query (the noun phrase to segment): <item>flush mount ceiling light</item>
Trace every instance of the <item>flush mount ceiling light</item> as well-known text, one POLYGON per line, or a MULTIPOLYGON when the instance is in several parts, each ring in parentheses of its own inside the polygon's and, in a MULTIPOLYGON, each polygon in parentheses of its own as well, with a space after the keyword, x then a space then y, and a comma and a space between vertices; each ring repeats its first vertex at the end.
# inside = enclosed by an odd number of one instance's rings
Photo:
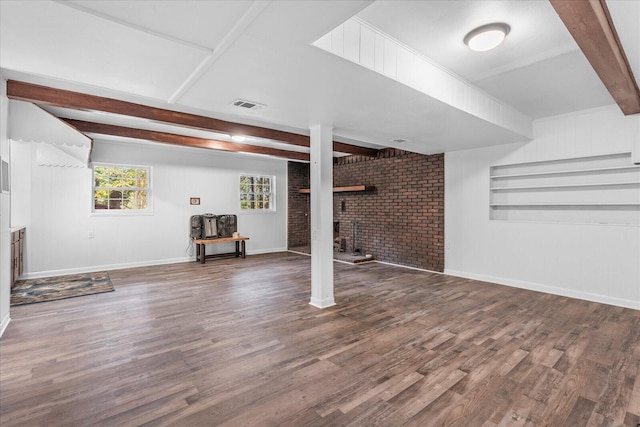
POLYGON ((475 51, 488 51, 500 45, 510 30, 510 26, 505 23, 493 23, 481 26, 469 32, 464 38, 464 43, 469 46, 469 48, 475 51))
POLYGON ((245 136, 241 135, 231 135, 231 137, 232 141, 237 142, 241 142, 245 141, 245 136))

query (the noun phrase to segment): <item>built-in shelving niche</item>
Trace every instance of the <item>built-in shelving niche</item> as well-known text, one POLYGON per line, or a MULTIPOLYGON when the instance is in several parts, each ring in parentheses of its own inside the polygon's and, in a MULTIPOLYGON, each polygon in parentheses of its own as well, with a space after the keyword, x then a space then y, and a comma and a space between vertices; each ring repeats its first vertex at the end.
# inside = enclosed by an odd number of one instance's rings
POLYGON ((495 220, 631 225, 640 226, 640 165, 633 164, 630 152, 617 154, 496 166, 490 167, 490 219, 495 220))

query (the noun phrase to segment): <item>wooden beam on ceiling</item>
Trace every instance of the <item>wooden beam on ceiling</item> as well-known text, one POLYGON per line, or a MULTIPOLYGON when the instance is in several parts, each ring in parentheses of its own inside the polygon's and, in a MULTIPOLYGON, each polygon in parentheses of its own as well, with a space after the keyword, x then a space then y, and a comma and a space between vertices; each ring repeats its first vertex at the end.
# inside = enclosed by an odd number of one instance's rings
MULTIPOLYGON (((98 111, 168 123, 180 126, 236 135, 243 135, 274 140, 283 143, 306 147, 310 147, 310 140, 309 136, 261 127, 225 121, 209 117, 158 108, 114 99, 54 88, 16 81, 10 79, 7 83, 7 96, 11 99, 75 110, 92 111, 98 111)), ((334 142, 334 151, 344 153, 374 157, 378 150, 338 142, 334 142)))
POLYGON ((354 155, 359 155, 369 157, 375 157, 379 150, 375 149, 348 144, 335 141, 333 143, 333 151, 343 153, 354 155))
POLYGON ((636 114, 640 113, 640 92, 627 58, 614 26, 605 0, 549 0, 551 4, 622 111, 625 115, 636 114))
POLYGON ((156 131, 83 121, 65 118, 60 119, 76 129, 80 132, 115 136, 127 138, 146 140, 163 143, 191 147, 204 148, 232 152, 238 152, 268 155, 296 160, 310 161, 310 154, 306 153, 259 146, 222 141, 156 131))

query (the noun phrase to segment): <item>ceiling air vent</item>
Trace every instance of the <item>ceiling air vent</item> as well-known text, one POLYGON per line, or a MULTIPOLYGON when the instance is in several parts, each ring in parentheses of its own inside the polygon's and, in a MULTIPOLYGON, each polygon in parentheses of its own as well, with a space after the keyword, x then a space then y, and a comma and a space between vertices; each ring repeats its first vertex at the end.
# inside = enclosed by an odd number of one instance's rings
POLYGON ((266 107, 266 105, 251 101, 244 100, 240 99, 233 101, 232 105, 241 108, 252 110, 258 110, 262 109, 266 107))

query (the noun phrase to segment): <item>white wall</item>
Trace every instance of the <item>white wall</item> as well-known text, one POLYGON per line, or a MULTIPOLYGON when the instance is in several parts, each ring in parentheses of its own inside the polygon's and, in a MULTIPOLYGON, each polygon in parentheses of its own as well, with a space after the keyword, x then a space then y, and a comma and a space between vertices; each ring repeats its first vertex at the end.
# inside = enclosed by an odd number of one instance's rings
POLYGON ((495 165, 569 158, 631 151, 633 145, 640 136, 640 115, 624 117, 617 107, 613 106, 539 120, 534 123, 534 141, 445 154, 445 273, 627 307, 640 309, 640 227, 634 226, 518 222, 489 220, 489 167, 495 165))
MULTIPOLYGON (((175 147, 169 145, 96 142, 91 158, 95 162, 152 166, 152 183, 153 215, 104 216, 91 213, 92 169, 37 166, 35 160, 38 143, 12 142, 13 178, 14 188, 12 206, 13 222, 19 222, 27 227, 25 266, 26 277, 33 277, 194 260, 189 237, 189 217, 195 213, 238 214, 238 230, 251 238, 247 243, 247 254, 253 254, 286 250, 286 161, 254 156, 175 147), (276 175, 276 212, 258 213, 241 213, 238 208, 239 174, 244 173, 276 175), (201 197, 201 205, 192 207, 189 203, 189 197, 201 197), (94 233, 95 238, 88 238, 90 232, 94 233)), ((233 243, 209 246, 208 253, 233 251, 233 243)))
MULTIPOLYGON (((10 270, 11 266, 10 255, 9 226, 10 228, 10 195, 0 191, 0 337, 3 334, 10 320, 10 315, 9 311, 10 303, 10 270)), ((0 74, 0 155, 2 159, 10 163, 8 133, 8 100, 6 94, 6 82, 0 74)))

